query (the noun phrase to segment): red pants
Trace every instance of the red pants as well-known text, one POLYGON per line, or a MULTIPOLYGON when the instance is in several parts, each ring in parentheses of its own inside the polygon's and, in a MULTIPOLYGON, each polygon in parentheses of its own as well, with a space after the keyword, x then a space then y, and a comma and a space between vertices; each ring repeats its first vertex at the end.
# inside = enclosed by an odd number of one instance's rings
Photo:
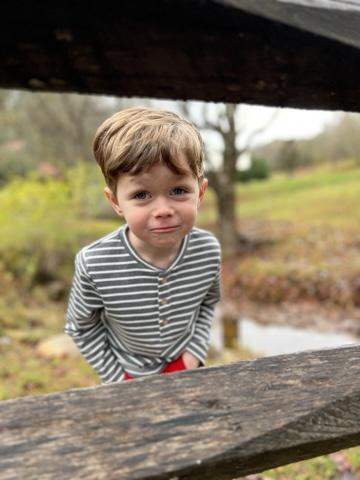
MULTIPOLYGON (((185 365, 182 359, 182 354, 181 356, 174 360, 166 364, 166 365, 162 371, 160 372, 161 374, 184 370, 186 369, 185 365)), ((135 378, 131 376, 125 371, 124 381, 125 380, 127 380, 135 378)))

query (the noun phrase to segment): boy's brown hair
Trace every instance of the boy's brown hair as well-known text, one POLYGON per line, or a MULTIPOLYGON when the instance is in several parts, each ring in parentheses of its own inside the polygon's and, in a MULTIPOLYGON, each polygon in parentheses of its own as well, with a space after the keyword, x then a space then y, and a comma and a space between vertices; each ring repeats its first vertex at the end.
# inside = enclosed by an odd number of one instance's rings
POLYGON ((115 193, 117 181, 120 174, 129 172, 136 174, 151 167, 163 161, 170 169, 179 174, 185 173, 179 164, 180 156, 184 155, 195 178, 200 180, 203 175, 203 143, 199 132, 192 124, 178 115, 172 112, 142 107, 134 107, 120 111, 104 121, 96 131, 93 146, 94 156, 102 171, 109 188, 115 193))

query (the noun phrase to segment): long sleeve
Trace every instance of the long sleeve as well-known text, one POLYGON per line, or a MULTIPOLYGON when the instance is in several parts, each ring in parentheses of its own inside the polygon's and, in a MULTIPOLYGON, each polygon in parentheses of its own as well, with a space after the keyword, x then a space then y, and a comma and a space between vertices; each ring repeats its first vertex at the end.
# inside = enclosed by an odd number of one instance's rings
POLYGON ((69 300, 65 328, 65 332, 71 336, 82 354, 99 375, 103 383, 109 383, 122 380, 124 377, 124 370, 112 350, 109 342, 105 325, 103 319, 103 302, 87 272, 82 252, 77 255, 75 262, 75 272, 69 300))
POLYGON ((210 332, 214 314, 215 305, 220 299, 220 265, 216 275, 216 276, 201 305, 196 323, 194 334, 186 348, 187 351, 191 353, 203 364, 206 357, 209 345, 210 332))

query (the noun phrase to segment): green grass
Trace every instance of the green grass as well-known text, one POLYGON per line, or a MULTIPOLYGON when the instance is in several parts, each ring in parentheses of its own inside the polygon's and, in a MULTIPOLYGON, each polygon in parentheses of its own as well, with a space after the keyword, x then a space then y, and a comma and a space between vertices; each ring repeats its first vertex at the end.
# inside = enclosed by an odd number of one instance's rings
MULTIPOLYGON (((353 229, 360 223, 360 208, 358 208, 360 193, 360 169, 350 168, 346 163, 341 170, 341 165, 336 169, 324 167, 292 176, 277 174, 264 181, 258 181, 247 183, 238 183, 236 187, 237 195, 237 203, 236 210, 240 220, 259 219, 274 221, 286 221, 308 225, 324 224, 338 228, 353 229)), ((206 193, 204 201, 199 211, 198 224, 203 226, 216 223, 216 197, 210 187, 206 193)))
POLYGON ((256 217, 271 220, 278 220, 289 221, 307 225, 324 224, 335 227, 354 229, 360 222, 360 208, 358 208, 360 191, 360 169, 344 170, 332 170, 324 168, 312 172, 292 177, 282 175, 274 176, 270 180, 237 186, 238 197, 237 212, 240 218, 245 219, 256 217))

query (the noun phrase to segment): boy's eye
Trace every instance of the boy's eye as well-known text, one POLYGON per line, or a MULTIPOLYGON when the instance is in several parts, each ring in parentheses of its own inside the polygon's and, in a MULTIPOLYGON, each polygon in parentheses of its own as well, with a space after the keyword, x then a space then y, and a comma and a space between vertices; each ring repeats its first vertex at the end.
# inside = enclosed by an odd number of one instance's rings
POLYGON ((133 196, 134 199, 140 200, 144 200, 149 198, 150 197, 150 193, 145 191, 138 191, 140 192, 136 192, 133 196))
POLYGON ((174 195, 184 195, 182 194, 187 193, 187 189, 186 191, 183 187, 176 187, 172 189, 171 194, 174 195))

